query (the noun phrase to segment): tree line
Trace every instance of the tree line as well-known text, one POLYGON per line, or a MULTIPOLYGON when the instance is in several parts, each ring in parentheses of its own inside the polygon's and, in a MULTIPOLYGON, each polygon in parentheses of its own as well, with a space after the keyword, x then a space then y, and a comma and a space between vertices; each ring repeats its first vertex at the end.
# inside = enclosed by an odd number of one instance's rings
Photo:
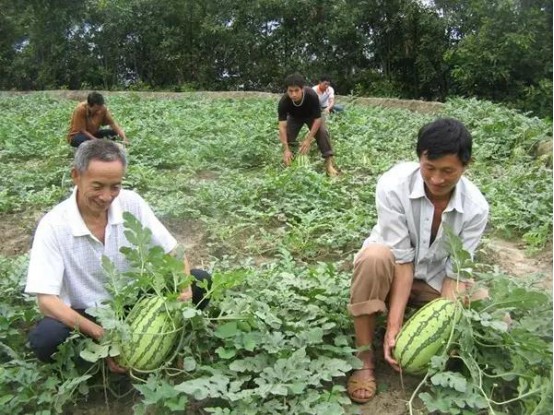
POLYGON ((503 103, 540 116, 552 116, 552 2, 543 0, 134 0, 0 0, 0 90, 80 89, 187 90, 250 90, 281 92, 284 77, 291 72, 300 72, 314 83, 322 73, 331 76, 336 93, 444 101, 449 96, 475 97, 503 103))

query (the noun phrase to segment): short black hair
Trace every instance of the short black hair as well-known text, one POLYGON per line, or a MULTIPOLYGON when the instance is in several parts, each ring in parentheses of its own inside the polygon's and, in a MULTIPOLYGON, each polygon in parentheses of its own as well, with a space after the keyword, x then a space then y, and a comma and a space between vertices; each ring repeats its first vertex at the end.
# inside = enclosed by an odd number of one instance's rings
POLYGON ((326 75, 322 75, 319 77, 319 81, 321 82, 325 82, 325 81, 330 83, 331 82, 331 78, 330 76, 325 74, 326 75))
POLYGON ((465 126, 458 120, 451 118, 440 118, 430 123, 425 125, 419 130, 418 135, 416 150, 419 159, 424 154, 428 159, 433 160, 447 155, 456 154, 464 166, 467 166, 471 160, 472 154, 472 136, 465 126))
POLYGON ((292 86, 297 86, 301 88, 305 86, 306 82, 304 78, 301 74, 297 73, 293 73, 293 74, 286 76, 284 84, 287 89, 292 86))
POLYGON ((99 105, 101 106, 105 104, 104 98, 101 94, 95 91, 92 92, 87 95, 87 102, 89 106, 99 105))

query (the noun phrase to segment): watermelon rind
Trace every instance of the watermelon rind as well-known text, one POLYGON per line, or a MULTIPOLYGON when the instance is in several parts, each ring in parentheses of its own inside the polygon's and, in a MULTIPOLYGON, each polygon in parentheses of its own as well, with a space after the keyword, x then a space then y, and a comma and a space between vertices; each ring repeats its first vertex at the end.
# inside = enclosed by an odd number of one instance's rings
POLYGON ((166 300, 159 296, 144 298, 137 302, 129 314, 126 322, 129 327, 129 338, 120 345, 120 354, 117 360, 121 366, 138 371, 149 371, 157 369, 165 364, 169 354, 174 348, 183 328, 183 320, 180 312, 170 312, 167 307, 166 300))
POLYGON ((403 326, 396 339, 393 355, 403 372, 420 375, 426 372, 432 357, 443 352, 450 336, 453 326, 457 321, 457 303, 446 298, 438 298, 428 303, 416 312, 403 326))

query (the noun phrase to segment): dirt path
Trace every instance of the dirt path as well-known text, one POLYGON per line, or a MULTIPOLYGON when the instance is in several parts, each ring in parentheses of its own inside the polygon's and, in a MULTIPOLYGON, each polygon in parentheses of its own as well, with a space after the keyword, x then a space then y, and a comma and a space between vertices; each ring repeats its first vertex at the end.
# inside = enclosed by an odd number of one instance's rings
POLYGON ((497 265, 500 270, 509 275, 524 278, 529 278, 536 275, 541 282, 543 287, 551 291, 553 287, 553 249, 551 241, 540 253, 533 255, 528 255, 526 251, 525 246, 521 243, 496 238, 492 238, 484 242, 484 250, 487 256, 486 260, 488 263, 497 265))

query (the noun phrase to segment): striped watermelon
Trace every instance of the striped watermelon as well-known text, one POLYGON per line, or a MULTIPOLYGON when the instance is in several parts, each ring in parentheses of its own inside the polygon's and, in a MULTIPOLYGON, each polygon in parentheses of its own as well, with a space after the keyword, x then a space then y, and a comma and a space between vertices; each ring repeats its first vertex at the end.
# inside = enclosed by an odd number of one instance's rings
POLYGON ((458 319, 457 303, 444 298, 438 298, 428 303, 419 310, 405 323, 396 339, 396 344, 392 354, 404 372, 414 374, 420 374, 425 373, 427 369, 432 357, 442 352, 448 340, 453 326, 458 319))
POLYGON ((122 342, 118 362, 121 366, 140 371, 146 371, 156 369, 165 364, 169 354, 173 349, 181 334, 183 322, 180 312, 170 313, 167 308, 165 298, 156 296, 154 297, 146 297, 137 302, 127 317, 126 321, 130 328, 130 339, 122 342))
POLYGON ((304 154, 298 154, 297 156, 296 154, 294 161, 295 166, 300 167, 309 167, 310 165, 310 161, 308 155, 304 154))

